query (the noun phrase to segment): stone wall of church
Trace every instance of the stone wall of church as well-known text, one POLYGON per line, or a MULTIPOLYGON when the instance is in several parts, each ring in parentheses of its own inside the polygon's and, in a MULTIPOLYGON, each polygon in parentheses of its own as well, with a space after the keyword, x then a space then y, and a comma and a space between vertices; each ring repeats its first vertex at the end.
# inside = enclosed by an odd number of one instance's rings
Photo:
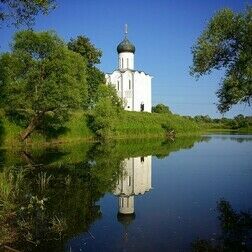
POLYGON ((118 195, 122 194, 126 196, 134 195, 143 194, 151 189, 152 164, 151 156, 146 156, 148 157, 140 157, 125 159, 123 162, 123 175, 119 178, 116 189, 115 190, 113 194, 118 195))
POLYGON ((127 52, 123 52, 118 55, 118 68, 121 69, 129 69, 133 70, 134 68, 134 54, 132 53, 127 52))
POLYGON ((127 70, 122 72, 122 71, 117 70, 110 74, 106 74, 107 83, 111 83, 115 88, 117 90, 118 96, 122 98, 125 110, 132 111, 142 111, 151 112, 151 105, 152 107, 151 98, 151 81, 152 77, 142 72, 127 70))
POLYGON ((113 193, 118 196, 118 209, 120 213, 125 214, 129 214, 134 213, 134 196, 141 194, 143 194, 151 189, 152 165, 152 159, 151 155, 146 157, 142 157, 128 158, 123 161, 123 167, 122 176, 118 180, 117 185, 113 193))
POLYGON ((148 75, 147 75, 143 72, 135 72, 134 75, 134 102, 133 100, 134 106, 134 111, 140 111, 151 112, 152 103, 151 102, 151 81, 152 77, 148 75))

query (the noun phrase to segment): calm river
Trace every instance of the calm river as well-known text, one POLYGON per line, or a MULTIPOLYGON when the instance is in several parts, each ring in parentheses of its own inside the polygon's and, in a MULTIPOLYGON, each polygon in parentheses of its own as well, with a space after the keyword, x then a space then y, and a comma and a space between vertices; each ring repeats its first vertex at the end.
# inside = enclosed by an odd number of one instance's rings
POLYGON ((107 145, 89 144, 62 146, 56 148, 29 150, 14 152, 10 150, 0 150, 0 179, 6 178, 5 192, 2 188, 1 202, 5 205, 0 213, 3 220, 0 240, 11 247, 25 252, 32 251, 66 251, 70 252, 85 251, 252 251, 251 216, 248 212, 252 210, 252 135, 219 135, 179 138, 175 141, 144 140, 135 142, 111 143, 107 145))

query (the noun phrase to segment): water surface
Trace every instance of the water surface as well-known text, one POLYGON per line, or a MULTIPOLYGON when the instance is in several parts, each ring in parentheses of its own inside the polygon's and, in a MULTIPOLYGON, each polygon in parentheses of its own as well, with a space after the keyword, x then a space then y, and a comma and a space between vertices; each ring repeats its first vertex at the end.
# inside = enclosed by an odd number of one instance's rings
POLYGON ((245 228, 239 229, 233 220, 234 229, 225 230, 227 220, 235 212, 239 218, 239 212, 252 210, 252 154, 252 135, 208 135, 201 137, 180 138, 173 142, 156 140, 119 143, 104 145, 95 144, 72 146, 62 146, 56 149, 20 151, 16 153, 6 150, 1 152, 2 174, 13 177, 15 194, 8 204, 15 204, 16 215, 11 220, 11 230, 6 230, 14 236, 9 242, 10 246, 26 251, 195 251, 199 248, 210 248, 226 247, 226 251, 239 251, 251 249, 251 233, 245 228), (223 205, 227 211, 223 216, 223 205))

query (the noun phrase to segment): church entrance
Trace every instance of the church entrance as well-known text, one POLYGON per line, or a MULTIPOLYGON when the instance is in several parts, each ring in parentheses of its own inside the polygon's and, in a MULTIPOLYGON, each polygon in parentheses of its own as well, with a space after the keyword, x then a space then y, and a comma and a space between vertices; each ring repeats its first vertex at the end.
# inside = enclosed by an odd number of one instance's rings
POLYGON ((140 111, 143 112, 144 110, 144 103, 141 103, 140 107, 140 111))

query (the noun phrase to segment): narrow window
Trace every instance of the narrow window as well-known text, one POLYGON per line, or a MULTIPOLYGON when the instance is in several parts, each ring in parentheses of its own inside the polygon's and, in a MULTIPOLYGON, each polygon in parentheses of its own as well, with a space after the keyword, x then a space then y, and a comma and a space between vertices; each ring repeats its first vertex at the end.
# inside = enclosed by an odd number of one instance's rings
POLYGON ((123 64, 124 66, 123 58, 122 59, 122 68, 124 68, 124 67, 123 64))
POLYGON ((120 206, 124 207, 124 198, 122 198, 122 205, 120 206))
POLYGON ((129 176, 128 182, 128 186, 131 186, 131 176, 129 176))
POLYGON ((127 198, 127 207, 129 207, 129 198, 127 198))
POLYGON ((129 80, 129 91, 131 88, 131 80, 129 80))
POLYGON ((119 91, 120 84, 118 80, 117 83, 117 88, 119 91))
POLYGON ((127 57, 127 68, 129 68, 129 59, 127 57))

